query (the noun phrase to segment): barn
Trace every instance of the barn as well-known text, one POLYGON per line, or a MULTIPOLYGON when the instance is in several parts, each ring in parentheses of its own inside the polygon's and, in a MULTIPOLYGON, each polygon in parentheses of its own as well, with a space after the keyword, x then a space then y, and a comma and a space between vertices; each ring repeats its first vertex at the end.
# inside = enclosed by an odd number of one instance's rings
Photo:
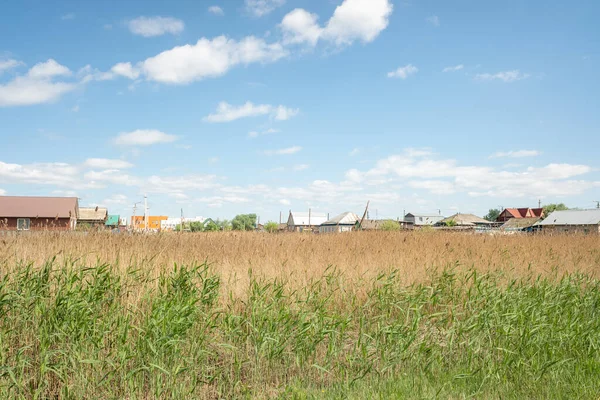
POLYGON ((64 231, 73 230, 77 224, 79 206, 77 197, 44 197, 22 196, 0 196, 0 230, 23 231, 51 230, 64 231))

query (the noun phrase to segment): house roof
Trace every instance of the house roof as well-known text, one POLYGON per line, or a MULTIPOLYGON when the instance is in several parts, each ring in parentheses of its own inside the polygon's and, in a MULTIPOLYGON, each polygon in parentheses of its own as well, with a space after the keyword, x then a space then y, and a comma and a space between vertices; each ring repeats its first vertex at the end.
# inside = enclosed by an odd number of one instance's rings
POLYGON ((540 218, 543 216, 543 208, 507 208, 503 211, 508 213, 514 218, 531 218, 535 217, 540 218))
POLYGON ((323 213, 319 213, 311 212, 312 213, 304 212, 290 212, 290 216, 289 220, 291 220, 289 225, 298 226, 309 226, 309 219, 310 221, 310 226, 317 226, 322 224, 327 221, 327 215, 323 213))
POLYGON ((30 218, 69 218, 78 216, 78 199, 75 197, 41 197, 19 196, 0 196, 0 218, 17 218, 21 217, 30 218))
POLYGON ((97 207, 79 207, 79 220, 84 221, 105 221, 108 215, 108 211, 107 208, 97 207))
POLYGON ((362 230, 377 230, 381 228, 381 225, 385 222, 389 222, 387 221, 397 224, 398 224, 398 226, 405 222, 389 219, 384 219, 380 220, 364 220, 361 226, 362 230))
POLYGON ((105 225, 108 226, 117 226, 119 225, 120 217, 119 215, 108 215, 105 225))
POLYGON ((540 221, 540 218, 511 218, 503 224, 500 228, 502 230, 508 230, 523 229, 531 227, 540 221))
POLYGON ((458 213, 454 215, 440 221, 439 224, 443 224, 452 220, 455 221, 457 226, 466 226, 485 225, 489 225, 493 223, 491 222, 479 217, 472 214, 464 214, 458 213))
POLYGON ((433 218, 442 218, 444 217, 438 214, 422 214, 408 213, 404 216, 422 217, 433 218))
POLYGON ((552 213, 545 219, 537 224, 541 226, 571 225, 596 225, 600 224, 600 209, 594 209, 592 210, 575 210, 555 211, 552 213))
POLYGON ((341 214, 340 214, 333 218, 323 223, 322 225, 355 225, 359 218, 355 213, 349 212, 345 212, 341 214))

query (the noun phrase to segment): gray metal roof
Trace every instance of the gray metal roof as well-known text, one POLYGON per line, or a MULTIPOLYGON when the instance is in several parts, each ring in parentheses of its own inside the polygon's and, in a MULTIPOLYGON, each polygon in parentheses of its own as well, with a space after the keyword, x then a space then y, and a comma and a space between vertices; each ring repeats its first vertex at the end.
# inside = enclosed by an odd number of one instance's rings
POLYGON ((552 213, 545 219, 537 224, 541 226, 553 226, 576 225, 596 225, 600 224, 600 209, 595 209, 591 210, 577 210, 555 211, 552 213))
POLYGON ((359 219, 359 218, 355 213, 349 212, 345 212, 323 223, 322 225, 354 225, 359 219))

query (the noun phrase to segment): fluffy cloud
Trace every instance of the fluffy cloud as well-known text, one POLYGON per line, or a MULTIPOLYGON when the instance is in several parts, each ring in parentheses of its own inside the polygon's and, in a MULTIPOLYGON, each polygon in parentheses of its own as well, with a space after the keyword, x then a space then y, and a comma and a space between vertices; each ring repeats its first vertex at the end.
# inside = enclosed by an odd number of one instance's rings
POLYGON ((90 171, 84 174, 83 178, 87 181, 98 182, 106 182, 117 185, 132 186, 140 186, 140 180, 136 177, 125 174, 121 170, 117 169, 105 169, 107 170, 95 171, 90 171))
POLYGON ((178 84, 184 84, 208 78, 221 76, 234 66, 241 64, 246 65, 254 63, 267 63, 276 61, 284 57, 288 54, 280 43, 267 44, 263 39, 250 36, 238 41, 222 36, 211 39, 202 38, 194 45, 178 46, 147 59, 140 64, 141 70, 149 80, 165 83, 178 84))
POLYGON ((412 65, 413 64, 409 64, 403 67, 400 67, 394 71, 389 72, 387 75, 388 78, 396 78, 405 79, 414 74, 418 72, 418 68, 412 65))
POLYGON ((23 184, 39 184, 46 185, 67 186, 72 185, 77 181, 79 170, 74 166, 64 163, 37 163, 25 165, 5 163, 0 161, 0 182, 23 184))
POLYGON ((498 152, 494 153, 488 158, 514 158, 533 157, 537 156, 541 154, 542 153, 536 150, 515 150, 517 151, 498 152))
POLYGON ((310 166, 307 164, 298 164, 300 165, 295 165, 293 168, 294 171, 302 171, 308 169, 310 166))
POLYGON ((254 16, 259 17, 269 14, 277 8, 283 6, 287 0, 245 0, 246 10, 254 16))
POLYGON ((209 12, 215 15, 222 16, 224 15, 224 12, 222 8, 218 6, 214 5, 216 6, 210 6, 208 9, 209 12))
POLYGON ((403 182, 408 181, 409 187, 424 189, 436 194, 446 194, 458 192, 465 193, 471 196, 487 196, 508 198, 562 196, 579 194, 591 188, 600 186, 600 182, 587 181, 573 178, 590 173, 591 167, 584 165, 560 164, 549 164, 543 167, 529 167, 514 171, 509 171, 483 166, 461 166, 455 159, 439 159, 430 154, 417 155, 406 153, 394 155, 378 161, 372 169, 364 172, 352 170, 347 173, 347 178, 355 184, 365 183, 386 178, 391 182, 398 181, 403 182))
POLYGON ((164 133, 158 130, 138 130, 120 133, 114 140, 114 143, 118 145, 129 146, 147 146, 162 143, 170 143, 177 140, 177 136, 164 133))
POLYGON ((129 21, 128 24, 129 29, 133 34, 145 37, 151 37, 160 36, 168 33, 176 35, 181 33, 184 30, 185 26, 184 22, 178 19, 170 17, 163 17, 159 16, 153 17, 148 17, 142 16, 129 21))
POLYGON ((291 147, 273 150, 268 150, 264 151, 265 156, 266 155, 289 155, 294 154, 301 151, 303 147, 297 146, 293 146, 291 147))
POLYGON ((459 71, 465 68, 463 64, 458 64, 460 65, 445 67, 443 70, 443 72, 454 72, 459 71))
MULTIPOLYGON (((230 122, 242 118, 254 117, 266 115, 270 115, 277 120, 286 120, 298 114, 299 113, 299 109, 288 108, 282 105, 274 106, 267 104, 260 104, 256 105, 250 101, 240 106, 234 106, 226 102, 220 102, 215 113, 209 115, 203 118, 204 121, 214 123, 230 122)), ((250 137, 255 137, 253 133, 250 137)), ((257 137, 258 133, 255 132, 257 137)))
POLYGON ((0 74, 4 71, 5 71, 16 68, 16 67, 24 65, 25 64, 21 62, 13 59, 8 59, 6 60, 0 60, 0 74))
POLYGON ((133 164, 126 161, 117 159, 95 158, 89 158, 84 162, 84 166, 91 168, 106 169, 124 169, 133 167, 133 164))
POLYGON ((124 205, 128 204, 128 197, 122 194, 114 194, 108 198, 103 201, 103 204, 107 204, 124 205))
POLYGON ((475 77, 476 80, 481 81, 490 81, 499 80, 504 82, 509 83, 525 79, 526 79, 531 75, 524 73, 522 73, 518 70, 513 70, 509 71, 500 72, 493 74, 487 73, 477 74, 475 77))
POLYGON ((438 16, 435 15, 428 17, 426 20, 428 23, 436 27, 439 27, 440 25, 440 20, 438 16))
POLYGON ((253 138, 260 137, 258 136, 273 134, 281 132, 279 131, 281 130, 270 128, 269 129, 261 131, 252 131, 248 133, 248 137, 253 138))
POLYGON ((322 28, 317 22, 318 16, 303 9, 297 8, 286 15, 283 19, 280 27, 284 35, 284 44, 306 44, 314 46, 321 39, 339 46, 349 45, 357 41, 367 43, 372 41, 388 26, 389 20, 393 7, 389 0, 345 0, 336 9, 326 25, 322 28))
POLYGON ((125 77, 134 80, 138 78, 140 74, 140 71, 132 66, 130 62, 124 63, 119 63, 115 65, 111 68, 111 72, 116 75, 124 76, 125 77))
POLYGON ((15 106, 22 106, 46 103, 55 101, 64 94, 75 89, 76 85, 70 82, 56 81, 57 77, 69 77, 72 73, 68 68, 59 64, 54 59, 49 59, 48 61, 34 65, 25 75, 18 76, 8 83, 0 84, 0 107, 15 106))
POLYGON ((315 14, 312 14, 303 9, 297 8, 286 15, 279 26, 284 35, 284 44, 308 44, 314 46, 316 45, 323 32, 323 28, 320 27, 317 21, 319 17, 315 14))

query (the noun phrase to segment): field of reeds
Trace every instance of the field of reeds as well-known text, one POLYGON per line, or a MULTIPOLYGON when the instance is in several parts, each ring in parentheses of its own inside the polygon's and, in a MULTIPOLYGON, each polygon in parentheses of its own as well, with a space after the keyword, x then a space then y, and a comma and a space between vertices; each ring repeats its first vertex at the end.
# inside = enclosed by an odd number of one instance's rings
POLYGON ((355 398, 598 398, 600 394, 600 238, 595 236, 495 236, 426 232, 355 233, 340 235, 217 233, 150 235, 82 234, 45 234, 0 236, 0 397, 31 399, 102 399, 355 398))

